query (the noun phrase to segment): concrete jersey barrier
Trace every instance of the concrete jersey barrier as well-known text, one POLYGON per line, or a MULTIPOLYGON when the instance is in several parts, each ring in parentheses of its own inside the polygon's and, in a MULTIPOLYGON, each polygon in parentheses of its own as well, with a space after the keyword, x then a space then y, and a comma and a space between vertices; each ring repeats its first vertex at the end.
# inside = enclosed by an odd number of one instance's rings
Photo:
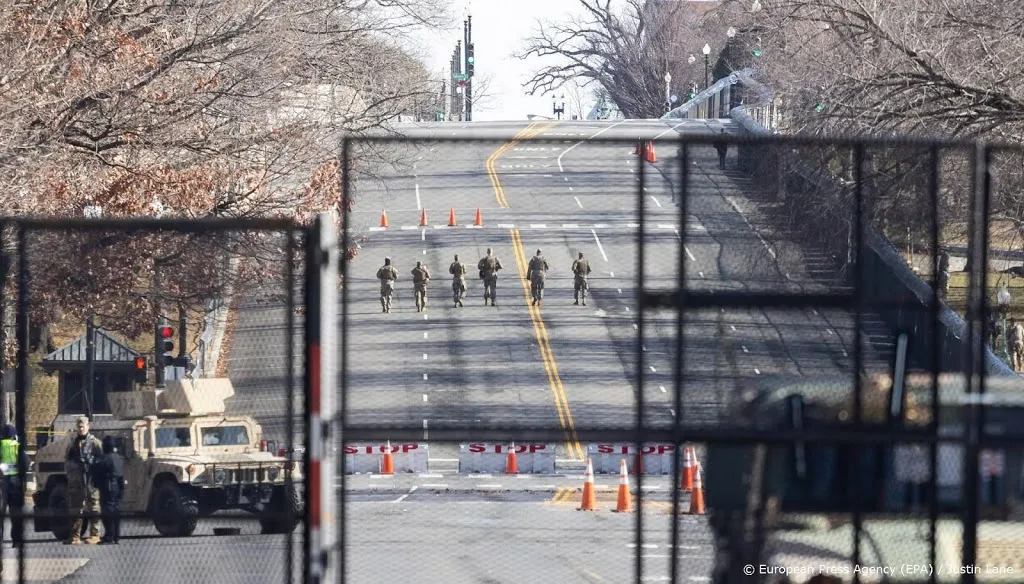
MULTIPOLYGON (((474 443, 461 443, 459 451, 459 473, 505 473, 508 455, 512 445, 506 443, 476 442, 474 443)), ((556 445, 552 443, 514 443, 518 470, 520 474, 555 474, 555 451, 556 445)))
POLYGON ((634 473, 637 469, 637 462, 638 454, 642 459, 642 470, 645 475, 673 475, 675 445, 670 443, 645 443, 639 451, 635 443, 589 443, 588 448, 588 455, 591 460, 595 474, 619 474, 621 461, 625 458, 630 474, 634 473))
MULTIPOLYGON (((387 443, 358 442, 344 444, 344 474, 380 473, 384 455, 387 450, 387 443)), ((429 444, 416 442, 402 443, 390 443, 395 473, 425 473, 428 469, 429 444)))

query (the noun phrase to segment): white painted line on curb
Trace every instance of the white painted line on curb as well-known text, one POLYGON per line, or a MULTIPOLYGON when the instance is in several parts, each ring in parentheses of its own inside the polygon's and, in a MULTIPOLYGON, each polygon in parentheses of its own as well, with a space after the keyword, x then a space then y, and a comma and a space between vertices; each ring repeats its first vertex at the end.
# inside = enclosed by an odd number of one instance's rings
POLYGON ((401 496, 397 499, 392 502, 396 503, 400 503, 401 502, 411 494, 417 490, 418 486, 413 485, 410 489, 409 492, 401 496))
POLYGON ((591 229, 592 233, 594 237, 600 252, 606 263, 608 260, 607 256, 599 239, 595 229, 591 229))

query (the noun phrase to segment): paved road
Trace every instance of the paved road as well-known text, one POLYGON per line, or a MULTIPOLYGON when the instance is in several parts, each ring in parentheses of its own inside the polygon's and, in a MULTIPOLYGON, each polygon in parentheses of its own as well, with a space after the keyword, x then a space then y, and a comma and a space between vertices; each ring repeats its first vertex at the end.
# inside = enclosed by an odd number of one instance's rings
MULTIPOLYGON (((627 427, 635 421, 639 370, 643 372, 644 420, 665 426, 677 415, 673 380, 678 320, 673 313, 648 311, 640 322, 635 297, 638 274, 637 193, 643 193, 645 240, 644 287, 672 289, 685 261, 687 286, 706 290, 817 291, 840 288, 821 255, 789 243, 766 222, 763 203, 750 195, 746 178, 730 166, 720 171, 711 148, 695 148, 690 171, 688 217, 679 217, 677 167, 670 148, 659 147, 657 163, 641 167, 630 144, 598 144, 595 137, 650 138, 733 129, 728 122, 687 120, 672 128, 659 121, 475 124, 428 124, 410 131, 420 142, 389 145, 395 162, 363 169, 350 224, 362 245, 346 284, 348 362, 347 423, 408 425, 429 439, 431 430, 481 425, 521 429, 562 428, 567 438, 557 457, 581 460, 586 446, 576 443, 573 429, 627 427), (503 263, 497 307, 484 306, 474 266, 490 246, 503 263), (526 260, 540 248, 551 266, 543 305, 532 308, 524 280, 526 260), (386 255, 394 259, 400 275, 394 312, 381 314, 375 273, 386 255), (581 250, 593 264, 592 296, 586 307, 572 305, 571 261, 581 250), (447 267, 456 253, 470 268, 466 306, 456 309, 451 300, 447 267), (427 311, 418 314, 413 305, 410 271, 417 260, 426 263, 433 275, 427 311), (495 140, 475 143, 425 140, 482 137, 495 140), (642 370, 636 362, 637 331, 642 325, 642 370), (479 207, 484 226, 469 228, 479 207), (382 208, 386 211, 389 228, 379 229, 382 208), (458 227, 446 227, 453 209, 458 227), (418 226, 425 209, 428 227, 418 226)), ((405 579, 473 581, 514 577, 518 580, 623 581, 633 567, 626 544, 632 520, 610 514, 590 515, 509 495, 417 492, 396 503, 404 493, 397 487, 355 497, 346 513, 352 525, 350 574, 367 576, 384 569, 405 579)), ((742 383, 775 374, 851 372, 854 336, 851 315, 832 310, 748 310, 688 311, 682 337, 685 355, 681 414, 688 425, 721 423, 722 405, 742 383)), ((273 434, 283 435, 285 338, 282 308, 257 304, 254 290, 242 296, 228 368, 239 394, 233 406, 261 417, 273 434)), ((700 580, 709 574, 711 549, 701 518, 684 517, 687 573, 700 580)), ((431 443, 431 485, 449 482, 458 445, 431 443)), ((869 366, 887 365, 891 341, 880 329, 864 348, 869 366)), ((668 540, 668 516, 649 523, 654 542, 668 540)), ((649 559, 665 567, 666 555, 649 559)))

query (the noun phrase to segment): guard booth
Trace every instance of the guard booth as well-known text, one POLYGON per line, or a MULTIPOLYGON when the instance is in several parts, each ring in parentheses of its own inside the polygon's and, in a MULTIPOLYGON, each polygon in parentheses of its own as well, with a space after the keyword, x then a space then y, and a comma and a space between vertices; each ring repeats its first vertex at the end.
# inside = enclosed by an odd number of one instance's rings
MULTIPOLYGON (((750 513, 752 504, 767 512, 850 513, 857 505, 864 514, 903 514, 926 511, 934 484, 941 513, 962 513, 964 448, 961 442, 968 405, 976 395, 967 393, 967 380, 963 374, 939 374, 939 437, 950 439, 939 443, 935 481, 930 474, 930 448, 926 443, 864 443, 857 445, 818 439, 781 445, 708 445, 705 485, 707 507, 724 512, 750 513), (760 506, 752 499, 752 489, 759 490, 755 497, 764 503, 760 506)), ((743 390, 730 406, 730 426, 763 431, 852 431, 854 382, 848 377, 763 380, 743 390)), ((982 449, 980 459, 980 509, 982 518, 1006 520, 1024 499, 1024 422, 1024 379, 1016 377, 986 377, 982 437, 996 437, 1000 442, 997 448, 982 449)), ((862 378, 862 433, 914 432, 928 437, 933 413, 933 375, 913 372, 894 388, 891 376, 883 374, 862 378)))
POLYGON ((86 334, 46 355, 41 362, 42 368, 49 374, 58 374, 58 415, 52 431, 61 432, 73 428, 76 416, 86 414, 111 414, 108 396, 111 392, 130 391, 134 389, 134 375, 135 359, 141 355, 102 328, 94 328, 93 384, 91 392, 86 382, 88 365, 87 344, 86 334))

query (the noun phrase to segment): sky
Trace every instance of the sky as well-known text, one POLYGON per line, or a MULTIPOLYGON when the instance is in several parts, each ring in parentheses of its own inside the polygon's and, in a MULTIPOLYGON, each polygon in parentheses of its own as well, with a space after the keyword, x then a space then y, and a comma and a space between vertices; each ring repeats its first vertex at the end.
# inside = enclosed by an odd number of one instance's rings
POLYGON ((454 0, 452 11, 456 21, 450 30, 436 32, 424 38, 429 55, 426 60, 433 70, 447 78, 450 58, 457 41, 463 38, 463 13, 466 6, 470 6, 472 17, 472 35, 476 59, 475 71, 476 77, 490 77, 490 93, 495 96, 489 100, 489 108, 474 107, 473 119, 478 121, 501 120, 524 120, 528 114, 552 116, 551 95, 530 97, 520 85, 529 79, 533 71, 545 62, 534 59, 521 60, 512 56, 514 52, 522 50, 525 45, 524 40, 537 28, 536 19, 560 21, 577 12, 578 2, 574 0, 476 0, 471 3, 465 0, 454 0))

